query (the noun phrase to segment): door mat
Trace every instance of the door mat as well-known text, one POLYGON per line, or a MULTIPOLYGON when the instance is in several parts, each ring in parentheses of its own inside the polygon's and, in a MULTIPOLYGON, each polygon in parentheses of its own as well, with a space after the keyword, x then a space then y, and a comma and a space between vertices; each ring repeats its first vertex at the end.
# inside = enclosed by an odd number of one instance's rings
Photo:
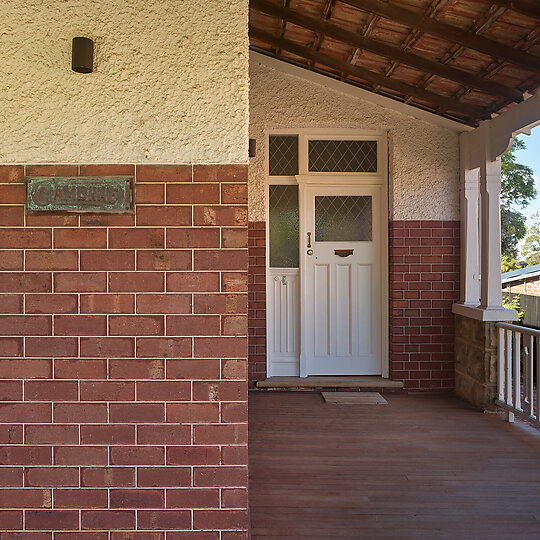
POLYGON ((378 392, 321 392, 323 398, 327 404, 340 404, 363 405, 370 405, 387 404, 387 402, 378 392))

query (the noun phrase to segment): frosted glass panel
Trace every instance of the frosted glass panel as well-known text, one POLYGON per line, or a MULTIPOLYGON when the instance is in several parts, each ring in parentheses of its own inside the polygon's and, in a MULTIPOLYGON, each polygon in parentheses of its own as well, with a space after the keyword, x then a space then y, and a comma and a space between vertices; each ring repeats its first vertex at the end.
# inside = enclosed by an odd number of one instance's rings
POLYGON ((315 196, 315 241, 372 241, 372 196, 315 196))
POLYGON ((269 135, 269 172, 270 176, 293 176, 298 174, 298 135, 269 135))
POLYGON ((377 141, 341 140, 309 140, 309 171, 316 172, 377 172, 377 141))
POLYGON ((298 197, 298 185, 271 185, 269 188, 269 230, 270 252, 270 267, 278 267, 297 268, 299 265, 299 220, 298 197))

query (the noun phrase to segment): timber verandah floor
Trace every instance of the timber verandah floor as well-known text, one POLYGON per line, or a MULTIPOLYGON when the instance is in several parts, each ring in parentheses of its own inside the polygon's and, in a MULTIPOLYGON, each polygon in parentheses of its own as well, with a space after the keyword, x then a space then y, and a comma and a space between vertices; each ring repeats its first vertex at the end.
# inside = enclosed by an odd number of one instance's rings
POLYGON ((509 424, 499 415, 481 414, 454 396, 385 394, 389 405, 327 405, 319 393, 251 392, 249 425, 251 539, 313 538, 317 540, 343 538, 411 538, 524 539, 540 538, 540 432, 522 423, 509 424))

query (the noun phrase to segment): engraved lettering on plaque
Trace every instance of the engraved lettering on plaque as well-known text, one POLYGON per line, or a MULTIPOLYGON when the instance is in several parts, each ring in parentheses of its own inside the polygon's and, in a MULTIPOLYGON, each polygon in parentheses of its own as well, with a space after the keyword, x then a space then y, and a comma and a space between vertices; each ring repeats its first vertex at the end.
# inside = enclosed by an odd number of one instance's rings
POLYGON ((28 213, 44 212, 69 213, 132 213, 133 201, 133 177, 108 177, 94 178, 82 177, 60 178, 28 177, 26 181, 27 191, 26 205, 28 213))

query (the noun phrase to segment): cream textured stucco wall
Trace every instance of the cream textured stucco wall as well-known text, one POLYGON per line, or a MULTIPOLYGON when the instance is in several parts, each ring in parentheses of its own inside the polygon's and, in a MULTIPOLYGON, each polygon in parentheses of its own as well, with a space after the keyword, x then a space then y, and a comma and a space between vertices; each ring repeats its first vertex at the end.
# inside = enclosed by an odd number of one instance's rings
POLYGON ((346 128, 388 130, 389 142, 390 198, 391 202, 390 217, 397 220, 459 220, 459 152, 457 132, 385 107, 272 68, 252 58, 250 65, 250 137, 257 139, 257 156, 250 159, 249 188, 250 221, 265 220, 265 146, 264 130, 279 128, 346 128))
POLYGON ((27 162, 148 162, 245 163, 247 159, 248 101, 248 67, 247 0, 4 0, 0 4, 0 163, 27 162), (76 35, 95 39, 95 71, 91 75, 71 72, 71 41, 76 35))

